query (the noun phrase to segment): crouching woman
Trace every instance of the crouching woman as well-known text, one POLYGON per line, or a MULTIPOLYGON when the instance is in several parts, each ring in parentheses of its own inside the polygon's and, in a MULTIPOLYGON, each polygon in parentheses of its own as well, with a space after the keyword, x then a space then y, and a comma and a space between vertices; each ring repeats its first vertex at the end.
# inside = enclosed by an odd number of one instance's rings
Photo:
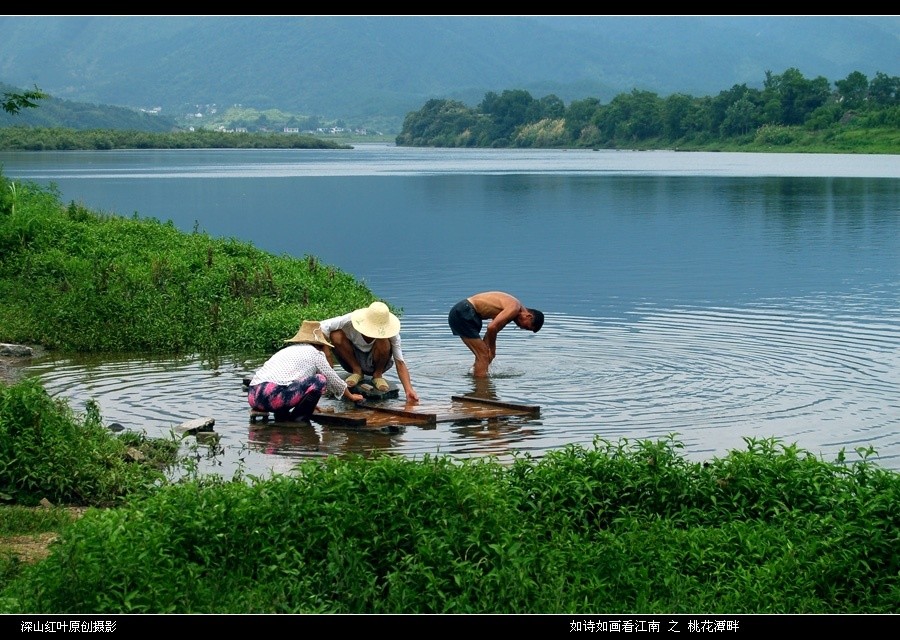
POLYGON ((322 348, 333 346, 324 337, 318 321, 304 321, 295 336, 284 341, 289 344, 271 356, 255 373, 249 384, 248 401, 251 409, 273 413, 275 421, 309 420, 323 394, 326 390, 336 397, 358 402, 364 399, 363 395, 352 393, 349 387, 330 365, 322 348))

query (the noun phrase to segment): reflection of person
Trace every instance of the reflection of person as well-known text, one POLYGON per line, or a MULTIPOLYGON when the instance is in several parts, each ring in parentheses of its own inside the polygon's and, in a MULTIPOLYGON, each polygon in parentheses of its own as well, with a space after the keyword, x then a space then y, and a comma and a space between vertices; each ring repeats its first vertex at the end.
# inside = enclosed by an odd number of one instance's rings
POLYGON ((496 347, 497 333, 512 321, 519 328, 538 332, 543 325, 545 315, 539 310, 525 307, 518 299, 507 293, 499 291, 489 291, 476 294, 460 301, 449 311, 448 322, 453 334, 459 336, 466 345, 476 355, 472 373, 476 377, 487 377, 489 366, 496 357, 496 347), (491 319, 482 338, 480 334, 484 319, 491 319))
POLYGON ((248 441, 254 448, 267 454, 280 454, 295 458, 297 453, 318 451, 320 442, 319 436, 314 426, 310 423, 299 424, 288 427, 281 427, 266 425, 250 425, 248 441))
POLYGON ((273 412, 276 421, 309 419, 326 389, 336 397, 342 397, 355 402, 363 401, 364 396, 354 393, 329 364, 323 349, 332 346, 325 338, 318 322, 304 321, 295 336, 285 341, 288 345, 271 356, 254 375, 249 384, 248 402, 253 410, 273 412))
POLYGON ((374 386, 381 392, 389 390, 389 386, 383 374, 395 364, 408 401, 417 402, 419 397, 412 385, 410 375, 401 350, 400 321, 383 302, 376 301, 367 307, 358 309, 350 313, 321 321, 321 328, 324 335, 334 345, 325 352, 332 355, 350 375, 345 380, 351 388, 360 383, 365 375, 372 376, 374 386))
POLYGON ((486 377, 480 377, 478 378, 473 378, 473 390, 469 395, 476 398, 491 400, 498 400, 498 398, 493 379, 486 377))

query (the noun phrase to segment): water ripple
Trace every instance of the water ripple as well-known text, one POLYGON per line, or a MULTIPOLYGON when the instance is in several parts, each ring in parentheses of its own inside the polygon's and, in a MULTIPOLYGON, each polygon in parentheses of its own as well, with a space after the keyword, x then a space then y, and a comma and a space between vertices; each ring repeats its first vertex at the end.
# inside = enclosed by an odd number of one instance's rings
POLYGON ((161 437, 184 421, 203 416, 214 417, 223 452, 205 462, 208 471, 230 474, 240 465, 255 475, 288 470, 299 460, 351 453, 389 452, 413 458, 429 455, 494 456, 506 461, 518 452, 537 456, 570 444, 589 446, 596 436, 607 440, 661 438, 675 433, 690 457, 699 461, 745 447, 744 439, 775 437, 832 461, 841 449, 876 448, 880 465, 900 470, 900 322, 857 315, 847 309, 820 308, 811 300, 741 308, 646 306, 617 319, 549 314, 539 335, 508 328, 498 338, 498 356, 488 381, 476 382, 469 373, 473 357, 461 342, 449 332, 444 314, 403 317, 403 345, 423 406, 448 402, 451 395, 485 391, 498 399, 541 406, 540 416, 407 427, 396 435, 317 426, 288 429, 250 426, 242 379, 264 360, 264 356, 205 363, 193 357, 174 360, 128 357, 84 359, 48 357, 30 366, 52 394, 67 398, 77 411, 91 398, 99 403, 104 420, 161 437))

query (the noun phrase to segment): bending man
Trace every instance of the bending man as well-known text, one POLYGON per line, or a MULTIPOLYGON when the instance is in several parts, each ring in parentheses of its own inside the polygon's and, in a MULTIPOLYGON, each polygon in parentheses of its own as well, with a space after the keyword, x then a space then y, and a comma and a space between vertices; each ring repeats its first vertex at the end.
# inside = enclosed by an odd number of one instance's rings
POLYGON ((460 301, 449 311, 448 322, 453 334, 459 336, 466 345, 475 354, 475 361, 472 372, 476 378, 487 377, 489 366, 496 356, 496 341, 498 332, 511 322, 522 329, 538 332, 544 323, 544 314, 539 310, 525 307, 518 299, 507 293, 499 291, 490 291, 476 294, 460 301), (482 338, 480 334, 484 319, 491 319, 482 338))

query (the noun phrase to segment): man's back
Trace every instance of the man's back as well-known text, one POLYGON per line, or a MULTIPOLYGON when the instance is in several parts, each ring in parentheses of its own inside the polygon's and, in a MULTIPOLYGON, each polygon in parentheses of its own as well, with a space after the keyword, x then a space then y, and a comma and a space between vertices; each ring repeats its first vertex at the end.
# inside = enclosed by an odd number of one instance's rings
POLYGON ((514 316, 523 306, 519 300, 513 296, 504 292, 498 291, 489 291, 475 294, 467 299, 473 306, 480 317, 493 319, 502 312, 506 311, 514 316))

